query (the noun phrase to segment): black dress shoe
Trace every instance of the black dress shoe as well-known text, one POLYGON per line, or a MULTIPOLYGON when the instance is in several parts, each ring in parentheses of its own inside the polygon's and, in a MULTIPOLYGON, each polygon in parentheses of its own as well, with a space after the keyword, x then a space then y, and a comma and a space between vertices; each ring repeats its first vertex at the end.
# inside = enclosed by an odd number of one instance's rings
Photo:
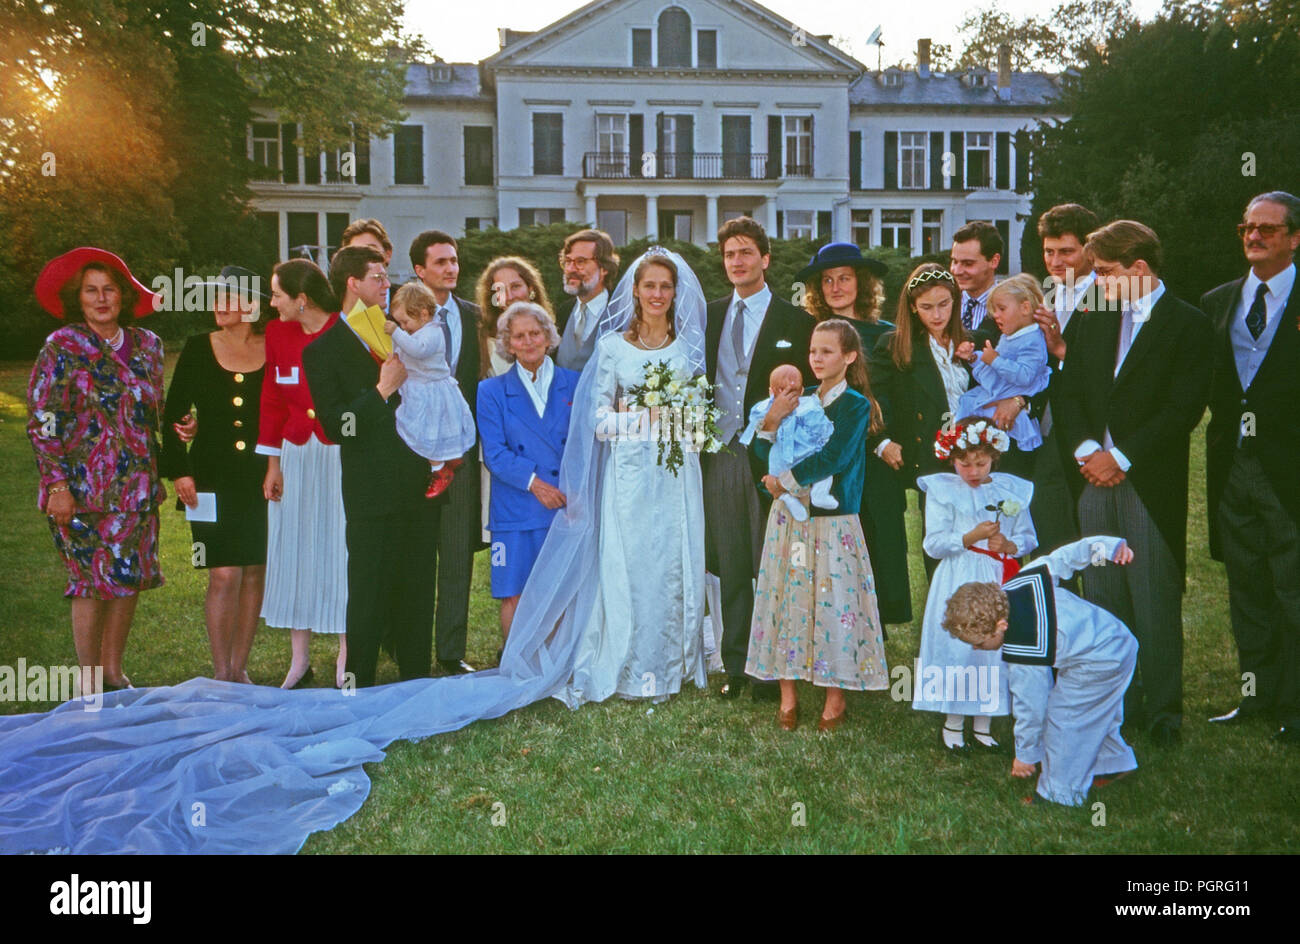
POLYGON ((1179 746, 1181 739, 1181 732, 1179 728, 1171 724, 1165 723, 1159 723, 1152 728, 1150 732, 1151 743, 1158 748, 1170 748, 1179 746))
POLYGON ((750 689, 752 699, 757 702, 774 702, 780 700, 780 687, 777 681, 756 681, 751 683, 750 689))
POLYGON ((739 696, 751 682, 747 676, 740 675, 738 676, 729 676, 719 692, 722 698, 733 699, 739 696))
POLYGON ((438 660, 438 664, 444 673, 453 675, 460 674, 467 674, 474 673, 475 669, 462 659, 454 660, 438 660))

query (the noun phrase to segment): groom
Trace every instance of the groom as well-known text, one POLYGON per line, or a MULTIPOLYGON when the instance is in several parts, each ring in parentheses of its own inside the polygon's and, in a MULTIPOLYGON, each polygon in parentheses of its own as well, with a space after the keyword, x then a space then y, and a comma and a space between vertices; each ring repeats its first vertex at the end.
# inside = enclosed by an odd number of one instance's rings
MULTIPOLYGON (((703 455, 707 568, 720 580, 723 632, 720 652, 728 679, 720 694, 733 699, 750 683, 744 673, 754 601, 754 588, 771 497, 756 484, 766 470, 752 464, 747 449, 737 442, 751 407, 768 394, 768 375, 779 364, 792 364, 802 371, 805 384, 813 382, 809 364, 809 347, 815 319, 775 295, 764 279, 770 260, 770 244, 764 228, 750 217, 741 217, 725 222, 718 232, 718 245, 733 293, 710 303, 707 308, 706 359, 709 381, 716 385, 715 401, 722 414, 718 424, 726 447, 720 453, 703 455)), ((754 685, 753 697, 778 697, 775 682, 754 685)))

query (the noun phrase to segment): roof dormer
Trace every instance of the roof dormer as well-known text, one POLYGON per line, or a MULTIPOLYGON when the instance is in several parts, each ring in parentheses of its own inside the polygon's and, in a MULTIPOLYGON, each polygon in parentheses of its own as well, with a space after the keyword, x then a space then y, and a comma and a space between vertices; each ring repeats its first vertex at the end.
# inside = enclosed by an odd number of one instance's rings
POLYGON ((886 88, 901 88, 903 84, 903 70, 896 66, 885 69, 878 76, 881 85, 886 88))
POLYGON ((992 71, 985 67, 977 65, 968 67, 961 76, 961 83, 969 88, 989 88, 992 84, 992 71))

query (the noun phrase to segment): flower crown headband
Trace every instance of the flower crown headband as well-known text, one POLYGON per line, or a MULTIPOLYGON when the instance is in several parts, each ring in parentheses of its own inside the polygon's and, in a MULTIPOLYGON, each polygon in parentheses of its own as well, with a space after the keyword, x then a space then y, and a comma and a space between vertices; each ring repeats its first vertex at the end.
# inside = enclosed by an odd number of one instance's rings
POLYGON ((910 279, 906 287, 906 292, 911 292, 913 289, 930 281, 939 280, 949 281, 955 284, 955 280, 951 273, 947 270, 942 268, 938 268, 925 271, 914 276, 910 279))
POLYGON ((935 454, 941 461, 947 461, 954 449, 966 450, 981 445, 987 445, 1004 454, 1010 447, 1010 438, 1006 432, 997 428, 985 420, 979 420, 965 425, 957 424, 950 430, 946 431, 942 428, 937 432, 934 448, 935 454))

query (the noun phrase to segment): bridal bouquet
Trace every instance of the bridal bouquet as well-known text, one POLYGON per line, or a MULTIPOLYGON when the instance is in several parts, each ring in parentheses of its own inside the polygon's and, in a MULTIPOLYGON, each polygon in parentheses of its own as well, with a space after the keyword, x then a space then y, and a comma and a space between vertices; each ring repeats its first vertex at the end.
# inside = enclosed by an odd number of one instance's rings
POLYGON ((658 420, 658 463, 676 475, 683 461, 685 449, 715 453, 722 448, 717 421, 722 414, 713 401, 713 387, 704 375, 693 377, 674 370, 664 361, 653 363, 646 361, 642 382, 629 387, 624 394, 624 403, 628 409, 648 409, 652 426, 658 420))

